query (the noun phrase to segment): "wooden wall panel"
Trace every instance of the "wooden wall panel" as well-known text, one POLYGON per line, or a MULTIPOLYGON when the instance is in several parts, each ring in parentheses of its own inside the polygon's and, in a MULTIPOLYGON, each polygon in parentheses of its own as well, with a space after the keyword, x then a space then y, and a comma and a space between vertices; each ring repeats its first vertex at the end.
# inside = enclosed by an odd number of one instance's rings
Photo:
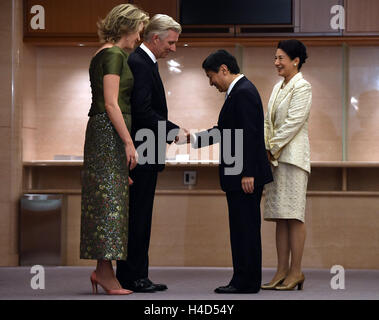
POLYGON ((177 19, 177 0, 163 0, 159 1, 143 0, 128 1, 122 0, 67 0, 63 1, 57 0, 24 0, 24 35, 27 37, 78 37, 83 36, 96 37, 97 30, 96 23, 100 18, 104 18, 109 11, 115 6, 122 3, 132 3, 146 11, 152 16, 157 13, 162 13, 167 14, 177 19), (41 29, 33 30, 30 23, 35 13, 31 13, 31 8, 35 5, 42 5, 45 11, 45 29, 41 29))
POLYGON ((332 16, 330 12, 333 5, 342 5, 342 0, 321 0, 317 1, 311 0, 300 0, 300 32, 311 33, 315 32, 318 33, 330 32, 334 33, 339 31, 331 29, 330 23, 332 16))
POLYGON ((74 47, 70 48, 38 48, 37 52, 36 97, 36 159, 53 159, 55 155, 82 155, 83 151, 85 130, 88 119, 87 115, 91 104, 91 93, 88 70, 89 64, 92 56, 96 49, 94 48, 85 48, 74 47))
POLYGON ((379 32, 379 21, 378 17, 379 9, 379 1, 375 0, 345 0, 346 20, 346 31, 353 33, 369 33, 373 32, 375 33, 379 32))
MULTIPOLYGON (((157 191, 154 206, 152 232, 149 255, 151 266, 204 267, 232 267, 230 247, 227 206, 224 194, 215 195, 166 195, 157 191)), ((341 265, 347 269, 376 269, 379 263, 379 239, 376 234, 379 227, 379 220, 377 216, 379 202, 378 197, 308 196, 306 210, 306 225, 307 231, 303 260, 303 268, 329 268, 334 265, 341 265)), ((65 248, 64 257, 67 265, 76 266, 93 266, 97 263, 93 260, 79 260, 80 226, 80 195, 69 195, 65 219, 67 227, 65 235, 65 248)), ((262 248, 263 268, 274 268, 277 264, 275 241, 275 223, 262 221, 262 248)))
MULTIPOLYGON (((150 250, 149 254, 151 266, 166 266, 231 267, 231 259, 227 205, 225 195, 220 189, 218 183, 218 166, 190 167, 168 165, 164 171, 159 174, 154 209, 150 250), (192 188, 185 188, 181 179, 184 170, 196 170, 198 174, 198 183, 192 188)), ((376 232, 379 226, 378 210, 379 204, 377 179, 379 171, 377 165, 369 168, 353 167, 348 168, 348 192, 341 191, 341 167, 312 167, 311 179, 315 179, 318 183, 312 183, 314 191, 308 192, 305 219, 307 234, 303 262, 304 268, 329 268, 333 265, 337 264, 349 269, 375 269, 379 264, 379 239, 376 232), (352 190, 368 191, 372 190, 375 192, 352 192, 352 190)), ((58 193, 53 186, 60 190, 68 188, 65 193, 62 211, 62 237, 63 259, 65 265, 94 265, 96 261, 79 259, 80 226, 80 201, 79 172, 81 165, 68 164, 66 166, 38 165, 30 167, 33 177, 38 183, 32 183, 34 188, 53 188, 49 192, 58 193), (67 174, 66 182, 61 178, 63 173, 67 174), (69 179, 72 183, 66 184, 69 179)), ((264 267, 276 267, 275 229, 275 223, 262 221, 262 246, 264 267)), ((264 199, 262 199, 262 216, 264 205, 264 199)))
POLYGON ((0 248, 0 266, 14 266, 18 264, 18 211, 19 197, 21 192, 22 170, 21 154, 22 150, 21 132, 22 110, 22 80, 23 74, 21 68, 21 63, 18 58, 18 53, 22 53, 22 27, 21 7, 19 1, 0 1, 0 34, 2 41, 2 47, 0 51, 0 132, 1 139, 0 144, 0 248))
POLYGON ((108 12, 115 6, 119 4, 128 2, 129 1, 117 0, 67 0, 63 1, 57 0, 45 0, 41 2, 40 0, 24 0, 24 28, 25 36, 71 36, 96 35, 97 30, 96 23, 99 19, 105 17, 108 12), (35 5, 42 5, 45 10, 45 29, 32 30, 30 22, 34 14, 31 13, 31 8, 35 5))
MULTIPOLYGON (((76 45, 80 44, 97 45, 96 22, 103 17, 116 5, 129 2, 135 4, 152 16, 157 13, 162 13, 170 15, 179 22, 179 11, 178 0, 67 0, 21 0, 24 5, 24 41, 40 45, 76 45), (45 29, 32 30, 30 23, 35 13, 31 13, 31 8, 35 5, 42 5, 45 10, 45 29)), ((330 10, 333 4, 342 4, 343 0, 298 0, 299 11, 296 28, 303 34, 312 33, 327 33, 332 34, 338 32, 330 28, 330 21, 332 17, 330 10)), ((379 23, 376 17, 379 4, 376 0, 345 0, 345 4, 347 25, 346 34, 363 33, 372 33, 377 34, 379 30, 379 23)), ((311 41, 318 43, 341 43, 341 41, 378 43, 378 39, 373 37, 358 40, 350 37, 338 37, 334 39, 317 39, 313 36, 311 41)), ((266 43, 271 40, 266 38, 242 37, 222 38, 229 46, 238 43, 246 44, 252 41, 256 44, 261 42, 266 43)), ((215 38, 206 38, 205 41, 214 42, 215 38)), ((202 34, 198 39, 205 36, 202 34)))
MULTIPOLYGON (((85 127, 88 119, 87 115, 91 101, 91 95, 88 74, 88 65, 95 48, 49 48, 45 47, 36 49, 36 69, 34 81, 30 76, 28 81, 36 83, 35 98, 28 89, 25 93, 24 101, 35 100, 33 131, 35 137, 34 148, 30 144, 30 139, 25 140, 24 147, 34 151, 35 158, 24 157, 24 160, 42 160, 53 159, 55 155, 82 155, 85 127)), ((206 47, 202 48, 182 47, 165 59, 159 61, 160 72, 165 88, 170 120, 190 130, 197 131, 210 128, 216 124, 225 96, 209 85, 209 81, 201 67, 203 61, 215 48, 206 47), (181 66, 173 68, 169 64, 177 63, 181 66)), ((311 83, 313 90, 313 101, 309 125, 312 161, 336 161, 342 159, 342 113, 341 98, 342 90, 341 47, 308 47, 309 58, 302 70, 305 78, 311 83)), ((242 64, 244 74, 257 86, 262 98, 263 106, 265 110, 274 84, 281 80, 277 75, 273 65, 274 48, 256 47, 243 49, 242 64)), ((192 160, 197 159, 218 159, 218 146, 197 150, 186 146, 171 145, 167 157, 175 157, 176 153, 189 153, 192 160)), ((353 160, 359 160, 360 155, 365 156, 365 160, 376 160, 379 153, 354 153, 358 156, 353 160)), ((366 54, 376 50, 362 49, 354 52, 366 54)), ((236 54, 235 48, 224 47, 233 54, 236 54)), ((365 83, 359 78, 356 85, 365 83)), ((375 126, 369 126, 374 133, 375 126)), ((373 77, 376 72, 373 68, 373 77)))
POLYGON ((150 17, 151 17, 156 14, 166 14, 170 16, 175 20, 179 22, 178 20, 179 18, 178 13, 177 0, 161 0, 157 1, 147 0, 132 0, 130 2, 136 5, 140 8, 149 13, 150 17))
POLYGON ((36 121, 37 117, 36 100, 36 90, 37 86, 36 81, 37 68, 36 61, 36 47, 25 45, 23 49, 23 71, 22 83, 23 87, 22 100, 22 128, 23 132, 22 136, 23 150, 23 160, 32 160, 36 158, 36 139, 37 125, 36 121))
POLYGON ((347 146, 348 160, 353 161, 377 161, 379 158, 379 146, 378 142, 379 136, 378 127, 379 107, 378 109, 379 99, 379 83, 378 79, 379 69, 379 47, 353 47, 349 48, 349 94, 347 139, 347 146))

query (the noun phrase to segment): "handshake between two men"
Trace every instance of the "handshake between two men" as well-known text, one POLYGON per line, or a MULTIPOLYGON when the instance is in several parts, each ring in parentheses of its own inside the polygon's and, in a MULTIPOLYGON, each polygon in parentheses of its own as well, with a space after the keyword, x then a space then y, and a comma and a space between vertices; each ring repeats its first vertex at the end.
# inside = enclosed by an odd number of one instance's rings
POLYGON ((221 189, 229 195, 239 192, 242 188, 244 194, 254 194, 258 200, 263 185, 272 181, 272 175, 271 168, 266 155, 263 126, 264 120, 262 103, 257 89, 240 71, 236 58, 226 51, 221 49, 211 54, 204 60, 202 67, 209 81, 210 86, 214 86, 217 90, 226 96, 218 118, 217 125, 210 129, 193 134, 181 127, 174 141, 178 144, 191 143, 192 147, 197 149, 219 143, 220 149, 219 170, 221 189))
MULTIPOLYGON (((243 149, 243 131, 242 129, 234 135, 235 141, 230 141, 233 139, 225 139, 226 135, 231 138, 232 135, 229 129, 229 135, 224 132, 222 134, 217 127, 195 134, 184 128, 180 128, 176 137, 175 138, 175 143, 179 145, 190 143, 193 148, 200 148, 222 141, 230 146, 226 149, 234 149, 234 156, 225 154, 225 149, 221 156, 227 158, 220 162, 225 164, 225 160, 229 164, 233 164, 233 167, 225 167, 224 169, 225 175, 238 177, 242 173, 243 167, 243 158, 244 154, 243 149), (205 137, 207 142, 202 143, 205 137), (223 139, 220 137, 223 136, 223 139)), ((254 176, 242 176, 240 182, 241 187, 246 194, 250 194, 254 192, 254 176)), ((228 129, 224 129, 223 131, 228 131, 228 129)))
POLYGON ((184 128, 180 128, 178 133, 176 137, 175 138, 175 143, 179 145, 180 145, 192 142, 191 141, 191 136, 190 132, 186 129, 184 128))

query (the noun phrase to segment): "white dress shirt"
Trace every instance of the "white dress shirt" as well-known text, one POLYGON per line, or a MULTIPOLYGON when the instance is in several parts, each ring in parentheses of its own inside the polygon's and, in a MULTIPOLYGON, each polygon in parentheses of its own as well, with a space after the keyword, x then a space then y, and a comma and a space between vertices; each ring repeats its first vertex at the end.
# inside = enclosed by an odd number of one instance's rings
POLYGON ((239 76, 235 78, 229 86, 227 91, 226 94, 225 100, 227 98, 230 93, 237 82, 243 77, 244 77, 244 74, 240 74, 239 76))
POLYGON ((154 63, 157 63, 157 60, 155 56, 147 46, 142 43, 140 46, 141 49, 146 52, 151 59, 154 63))

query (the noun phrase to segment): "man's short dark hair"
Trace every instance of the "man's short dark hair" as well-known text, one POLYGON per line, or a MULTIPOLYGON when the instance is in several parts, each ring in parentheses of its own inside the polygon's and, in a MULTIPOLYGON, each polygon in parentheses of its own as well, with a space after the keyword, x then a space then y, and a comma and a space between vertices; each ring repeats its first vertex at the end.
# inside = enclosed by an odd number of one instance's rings
POLYGON ((237 62, 236 58, 228 52, 225 50, 221 49, 209 55, 204 61, 202 65, 202 68, 206 71, 212 71, 217 73, 218 72, 221 65, 223 64, 227 66, 229 70, 232 74, 236 74, 240 73, 240 69, 237 62))

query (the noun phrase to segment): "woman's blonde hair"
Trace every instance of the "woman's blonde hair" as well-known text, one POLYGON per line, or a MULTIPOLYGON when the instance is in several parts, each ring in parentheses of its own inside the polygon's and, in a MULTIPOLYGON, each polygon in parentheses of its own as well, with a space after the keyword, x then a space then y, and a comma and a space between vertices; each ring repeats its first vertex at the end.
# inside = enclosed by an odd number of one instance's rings
POLYGON ((101 20, 97 23, 98 31, 99 38, 102 43, 106 42, 115 43, 119 41, 124 34, 132 33, 137 31, 140 24, 142 23, 145 25, 149 22, 149 17, 147 13, 142 10, 131 4, 120 4, 112 9, 105 18, 101 20))
POLYGON ((152 18, 147 25, 144 31, 144 40, 148 42, 151 41, 152 38, 154 34, 158 35, 160 39, 164 39, 167 36, 168 30, 172 30, 180 34, 182 30, 180 24, 176 22, 173 18, 167 15, 163 14, 157 14, 152 17, 152 18))

